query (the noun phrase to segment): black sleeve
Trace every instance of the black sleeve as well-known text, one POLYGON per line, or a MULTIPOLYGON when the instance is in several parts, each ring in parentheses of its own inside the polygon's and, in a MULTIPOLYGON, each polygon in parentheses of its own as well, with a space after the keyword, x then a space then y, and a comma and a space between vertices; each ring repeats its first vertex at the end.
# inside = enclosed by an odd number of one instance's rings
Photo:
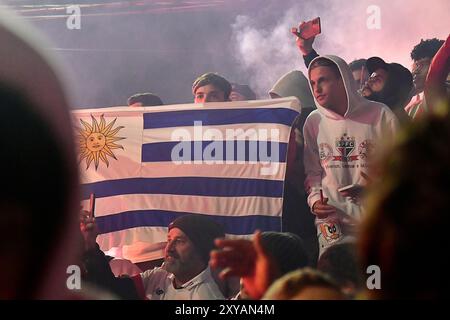
POLYGON ((96 248, 86 251, 83 256, 83 264, 86 272, 85 276, 85 280, 99 287, 107 290, 116 295, 122 299, 130 299, 134 300, 139 299, 138 294, 132 279, 130 278, 116 278, 111 269, 108 260, 103 252, 100 250, 98 244, 96 248))
POLYGON ((309 65, 313 59, 319 56, 319 55, 314 49, 307 55, 303 56, 304 60, 304 62, 307 68, 309 68, 309 65))

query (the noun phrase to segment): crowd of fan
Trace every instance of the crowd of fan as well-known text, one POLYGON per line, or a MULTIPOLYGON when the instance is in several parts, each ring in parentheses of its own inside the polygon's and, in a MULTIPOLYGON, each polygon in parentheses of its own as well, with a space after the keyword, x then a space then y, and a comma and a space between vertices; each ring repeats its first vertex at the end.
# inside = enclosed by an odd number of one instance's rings
MULTIPOLYGON (((288 158, 283 210, 283 232, 255 232, 252 240, 224 238, 223 226, 203 215, 186 215, 176 219, 169 225, 164 264, 123 277, 113 273, 110 259, 98 248, 96 222, 87 211, 79 212, 79 180, 67 99, 51 58, 44 55, 37 45, 6 19, 0 19, 0 38, 5 39, 0 54, 1 61, 7 61, 14 52, 14 63, 0 63, 0 94, 2 99, 0 135, 4 152, 1 158, 3 189, 0 202, 0 299, 29 298, 91 298, 104 297, 132 299, 350 299, 423 298, 443 298, 449 283, 445 274, 450 264, 441 256, 450 245, 445 230, 449 223, 446 200, 450 194, 450 125, 448 76, 450 69, 450 42, 436 39, 423 40, 411 51, 412 71, 397 63, 388 63, 379 57, 355 60, 349 64, 337 56, 317 54, 313 47, 314 38, 307 40, 297 38, 297 45, 308 68, 308 75, 296 70, 284 74, 267 93, 272 98, 295 96, 302 106, 301 114, 293 125, 288 158), (67 290, 67 265, 82 265, 83 281, 89 285, 79 292, 67 290), (371 290, 367 286, 368 266, 376 266, 381 270, 382 286, 371 290), (339 147, 342 152, 337 155, 331 150, 339 147), (341 166, 330 165, 330 161, 339 161, 341 166), (357 160, 360 166, 347 165, 357 160)), ((253 100, 257 98, 248 85, 234 84, 215 73, 206 73, 195 80, 192 87, 195 103, 253 100)), ((135 94, 127 100, 130 107, 163 105, 162 100, 153 93, 135 94)))

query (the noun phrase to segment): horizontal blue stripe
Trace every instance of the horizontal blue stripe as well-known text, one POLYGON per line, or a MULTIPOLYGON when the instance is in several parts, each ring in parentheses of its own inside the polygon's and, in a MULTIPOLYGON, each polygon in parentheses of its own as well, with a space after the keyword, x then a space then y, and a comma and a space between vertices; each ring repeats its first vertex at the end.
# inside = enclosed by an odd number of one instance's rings
POLYGON ((267 123, 284 124, 290 127, 299 113, 291 109, 281 108, 255 108, 253 109, 212 109, 172 111, 149 113, 144 113, 144 129, 150 129, 172 127, 180 127, 193 126, 195 121, 202 121, 202 125, 220 125, 246 123, 267 123))
POLYGON ((282 197, 283 187, 283 181, 256 179, 230 178, 185 177, 172 177, 168 178, 135 178, 104 181, 82 185, 82 192, 83 200, 89 199, 89 194, 94 193, 96 198, 100 198, 125 194, 162 194, 185 195, 210 196, 236 197, 241 196, 253 196, 282 197))
MULTIPOLYGON (((167 227, 172 221, 181 216, 190 213, 184 212, 163 211, 155 210, 143 210, 141 211, 130 211, 112 215, 99 217, 96 220, 100 233, 108 233, 138 227, 167 227)), ((230 216, 223 216, 207 215, 211 218, 222 225, 225 229, 225 233, 239 235, 251 234, 257 229, 264 231, 281 231, 281 217, 259 216, 242 216, 238 217, 230 216)))
POLYGON ((252 161, 265 161, 280 162, 284 163, 286 161, 288 144, 268 141, 247 141, 249 140, 235 141, 231 140, 229 141, 183 141, 151 143, 142 145, 142 162, 181 161, 207 160, 252 161), (233 152, 226 151, 232 148, 233 152), (238 152, 238 148, 243 150, 238 152), (272 156, 272 149, 274 154, 272 156))

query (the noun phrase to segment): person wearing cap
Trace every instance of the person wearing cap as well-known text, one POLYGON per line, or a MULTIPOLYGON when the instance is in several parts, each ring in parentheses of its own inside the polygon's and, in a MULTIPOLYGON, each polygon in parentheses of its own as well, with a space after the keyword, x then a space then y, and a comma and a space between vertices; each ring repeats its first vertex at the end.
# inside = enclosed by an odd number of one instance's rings
POLYGON ((408 69, 397 63, 391 63, 389 64, 379 57, 371 57, 366 61, 366 66, 370 76, 361 90, 361 95, 369 100, 383 103, 389 107, 396 115, 401 123, 410 120, 404 109, 410 99, 413 88, 413 78, 411 73, 408 69))
POLYGON ((127 103, 129 107, 155 106, 164 105, 164 104, 160 97, 152 93, 138 93, 131 96, 127 99, 127 103))
POLYGON ((97 261, 93 268, 94 263, 87 263, 86 269, 90 280, 96 279, 97 283, 123 298, 130 299, 167 300, 212 300, 225 299, 214 279, 208 264, 210 251, 214 248, 214 239, 224 237, 223 227, 207 216, 192 214, 180 216, 168 225, 168 237, 163 265, 147 271, 130 278, 115 278, 111 271, 104 254, 99 248, 95 241, 96 234, 94 226, 90 228, 83 228, 87 245, 87 260, 97 261))
POLYGON ((316 108, 314 100, 309 87, 309 81, 301 71, 297 70, 292 70, 280 77, 269 91, 269 96, 273 99, 284 97, 294 96, 300 101, 301 109, 301 113, 294 122, 289 144, 284 192, 282 222, 282 231, 292 232, 300 236, 304 243, 308 253, 310 261, 315 264, 313 261, 317 261, 318 247, 314 217, 310 214, 310 210, 307 201, 307 195, 304 187, 305 175, 303 159, 304 142, 303 133, 303 127, 307 117, 316 108))
POLYGON ((230 101, 230 94, 232 90, 231 84, 223 77, 215 73, 206 73, 198 77, 194 82, 192 88, 192 92, 194 96, 194 103, 221 102, 230 101))

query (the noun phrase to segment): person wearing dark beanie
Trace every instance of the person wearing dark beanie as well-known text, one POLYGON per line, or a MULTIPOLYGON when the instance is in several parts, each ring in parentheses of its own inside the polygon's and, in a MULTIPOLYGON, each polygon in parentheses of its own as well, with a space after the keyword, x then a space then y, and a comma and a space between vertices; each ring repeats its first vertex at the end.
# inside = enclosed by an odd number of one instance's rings
POLYGON ((278 268, 278 276, 280 277, 294 270, 308 266, 308 258, 302 239, 298 236, 292 233, 284 232, 278 232, 266 231, 261 234, 261 242, 268 255, 272 257, 278 268))
MULTIPOLYGON (((100 279, 104 286, 122 298, 131 299, 138 298, 152 300, 214 300, 225 299, 214 279, 208 264, 210 251, 214 248, 215 239, 224 237, 223 227, 207 216, 195 214, 187 214, 177 218, 168 225, 168 235, 163 266, 146 271, 131 278, 115 278, 110 269, 104 254, 95 242, 95 228, 82 227, 82 232, 87 233, 94 232, 84 237, 91 239, 92 245, 87 246, 90 260, 102 260, 106 261, 102 270, 95 269, 87 270, 88 274, 100 279)), ((100 263, 90 265, 101 265, 100 263)))
POLYGON ((184 232, 193 244, 200 255, 206 267, 209 260, 210 251, 215 248, 214 241, 217 238, 222 238, 225 236, 224 231, 222 226, 206 216, 190 214, 182 216, 173 221, 169 226, 169 233, 173 228, 177 228, 184 232))
POLYGON ((230 94, 232 90, 231 84, 223 77, 216 73, 209 72, 197 77, 192 86, 192 92, 194 96, 194 103, 222 102, 230 101, 230 94))
POLYGON ((266 231, 264 232, 256 231, 252 241, 248 239, 224 239, 216 240, 216 244, 219 249, 211 252, 211 256, 210 265, 214 268, 222 268, 220 275, 221 279, 230 276, 241 276, 241 291, 232 299, 260 299, 272 283, 277 279, 294 270, 300 269, 308 266, 308 257, 301 238, 294 234, 285 232, 278 232, 266 231))

